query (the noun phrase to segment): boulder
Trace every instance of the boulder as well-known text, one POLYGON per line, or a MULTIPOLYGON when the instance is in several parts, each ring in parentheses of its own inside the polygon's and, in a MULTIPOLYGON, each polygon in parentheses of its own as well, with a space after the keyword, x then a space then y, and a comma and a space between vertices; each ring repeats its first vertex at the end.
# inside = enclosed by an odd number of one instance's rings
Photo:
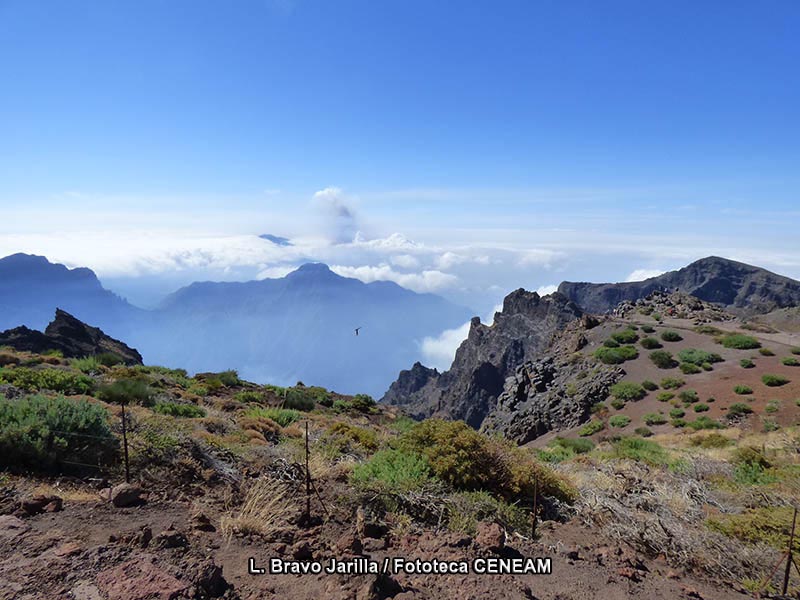
POLYGON ((505 533, 500 525, 496 523, 489 523, 483 522, 478 524, 477 529, 476 541, 479 546, 493 550, 497 550, 502 549, 505 545, 505 533))
POLYGON ((58 495, 36 494, 22 499, 20 510, 23 515, 32 516, 44 512, 57 512, 62 510, 63 506, 63 500, 58 495))
POLYGON ((143 491, 140 487, 134 484, 122 483, 115 486, 111 489, 110 498, 113 505, 117 507, 126 507, 139 505, 144 502, 142 497, 143 491))
POLYGON ((140 556, 99 573, 96 582, 99 589, 104 593, 108 600, 140 600, 144 599, 163 600, 172 600, 184 594, 189 588, 189 584, 176 578, 158 566, 148 556, 140 556))

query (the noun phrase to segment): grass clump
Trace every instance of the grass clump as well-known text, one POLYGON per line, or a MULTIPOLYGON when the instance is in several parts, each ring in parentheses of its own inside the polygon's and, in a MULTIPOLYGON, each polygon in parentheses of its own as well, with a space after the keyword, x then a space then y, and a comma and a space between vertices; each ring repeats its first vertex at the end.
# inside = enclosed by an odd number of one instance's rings
POLYGON ((679 365, 680 369, 683 374, 696 374, 702 372, 702 368, 692 363, 683 362, 679 365))
POLYGON ((787 384, 791 381, 787 378, 779 375, 769 374, 764 374, 761 379, 765 386, 772 387, 779 387, 787 384))
POLYGON ((612 399, 609 404, 610 404, 613 409, 619 410, 623 408, 626 404, 623 400, 617 399, 612 399))
POLYGON ((794 357, 785 357, 781 359, 781 363, 785 366, 795 367, 800 366, 800 360, 794 357))
POLYGON ((81 462, 94 465, 107 462, 115 458, 119 443, 109 428, 107 411, 100 406, 83 400, 76 401, 60 397, 29 396, 11 401, 0 396, 0 465, 17 469, 22 468, 48 471, 60 466, 61 461, 81 462))
MULTIPOLYGON (((710 517, 706 521, 706 526, 711 530, 732 538, 751 544, 766 544, 778 550, 784 550, 787 545, 793 517, 793 509, 788 506, 783 507, 763 507, 746 510, 738 514, 726 514, 710 517)), ((800 551, 800 538, 796 538, 794 551, 800 551)))
POLYGON ((603 430, 605 426, 602 421, 598 420, 592 420, 585 424, 582 428, 578 430, 578 435, 584 437, 590 436, 603 430))
POLYGON ((685 380, 678 378, 663 378, 660 384, 662 388, 666 390, 673 389, 677 389, 681 387, 685 384, 685 380))
POLYGON ((201 418, 206 416, 206 411, 202 408, 191 404, 168 402, 159 402, 153 407, 153 411, 160 414, 176 417, 185 418, 201 418))
POLYGON ((682 336, 677 332, 673 330, 665 330, 660 336, 663 341, 668 342, 678 342, 683 340, 682 336))
POLYGON ((609 418, 609 426, 616 428, 621 428, 625 427, 630 424, 631 420, 630 417, 623 415, 615 415, 609 418))
POLYGON ((754 362, 750 359, 741 359, 740 362, 740 366, 743 368, 748 369, 753 368, 756 366, 754 362))
POLYGON ((669 416, 672 418, 681 418, 685 416, 685 411, 679 408, 674 408, 669 411, 669 416))
POLYGON ((759 341, 754 337, 742 334, 729 334, 724 336, 720 339, 720 343, 726 348, 737 349, 753 349, 760 348, 761 345, 759 341))
POLYGON ((683 390, 678 396, 680 400, 686 404, 690 404, 695 403, 699 401, 699 396, 697 392, 693 390, 683 390))
POLYGON ((695 413, 707 412, 710 408, 707 404, 703 403, 698 403, 693 406, 693 409, 695 413))
POLYGON ((666 450, 661 446, 655 442, 637 437, 625 437, 613 442, 611 452, 611 458, 626 459, 642 462, 655 466, 666 465, 669 461, 669 456, 666 450))
POLYGON ((766 404, 765 409, 765 413, 773 414, 779 411, 780 407, 780 400, 772 400, 766 404))
POLYGON ((722 357, 718 354, 692 348, 688 348, 680 351, 678 355, 679 360, 685 363, 689 363, 700 366, 704 363, 717 363, 723 361, 722 357))
POLYGON ((647 392, 641 385, 635 383, 622 381, 611 386, 610 391, 613 397, 616 399, 624 401, 636 401, 644 398, 647 392))
POLYGON ((234 511, 220 519, 220 528, 222 535, 230 541, 234 534, 255 535, 267 536, 274 532, 288 520, 294 507, 295 502, 287 484, 268 476, 259 478, 252 483, 246 492, 244 501, 238 510, 234 511))
POLYGON ((650 437, 654 434, 653 433, 649 428, 645 427, 638 427, 634 429, 634 433, 639 436, 644 437, 642 438, 650 437))
POLYGON ((644 380, 641 384, 641 385, 645 390, 650 391, 654 391, 658 389, 659 389, 659 387, 656 383, 649 380, 644 380))
POLYGON ((120 379, 108 385, 102 386, 97 393, 97 397, 109 403, 120 404, 139 404, 143 406, 148 406, 152 405, 155 392, 148 384, 146 380, 137 378, 120 379))
POLYGON ((790 347, 790 352, 795 355, 800 355, 800 347, 792 347, 791 349, 790 347))
POLYGON ((705 324, 695 327, 694 330, 695 332, 706 335, 711 335, 715 336, 722 335, 724 332, 717 327, 705 324))
POLYGON ((660 369, 670 369, 679 365, 674 359, 670 352, 662 350, 656 350, 649 355, 651 361, 660 369))
POLYGON ((658 349, 664 347, 656 338, 650 337, 645 337, 640 341, 640 345, 644 348, 648 350, 653 350, 658 349))
POLYGON ((553 444, 570 450, 576 454, 582 454, 587 453, 594 449, 595 445, 591 440, 579 438, 564 438, 559 436, 554 440, 553 444))
POLYGON ((261 417, 270 419, 282 427, 286 427, 300 419, 301 413, 295 409, 254 407, 246 411, 245 416, 256 418, 261 417))
POLYGON ((692 421, 686 423, 685 425, 690 428, 696 430, 706 430, 723 429, 724 427, 721 423, 707 416, 703 415, 692 421))
POLYGON ((736 385, 734 388, 734 392, 738 395, 748 395, 753 393, 753 390, 749 386, 740 384, 741 385, 736 385))
POLYGON ((708 433, 710 434, 693 436, 689 441, 690 446, 708 449, 724 448, 733 444, 732 440, 718 433, 708 433))
POLYGON ((601 361, 602 363, 611 365, 624 363, 625 361, 637 359, 638 355, 638 352, 634 346, 625 345, 614 348, 604 347, 606 346, 597 349, 594 354, 595 358, 601 361))
POLYGON ((766 356, 769 357, 771 356, 775 356, 775 354, 771 349, 765 348, 761 348, 760 347, 759 352, 762 356, 766 356))
POLYGON ((728 409, 727 416, 728 420, 732 420, 744 416, 751 414, 754 410, 747 404, 742 402, 733 403, 728 409))
POLYGON ((359 446, 368 451, 376 451, 379 445, 377 434, 373 430, 357 426, 342 422, 336 422, 325 432, 326 444, 334 457, 337 457, 350 452, 354 446, 359 446))
POLYGON ((671 392, 665 391, 664 392, 660 392, 656 397, 656 399, 660 402, 667 402, 674 398, 675 394, 671 392))

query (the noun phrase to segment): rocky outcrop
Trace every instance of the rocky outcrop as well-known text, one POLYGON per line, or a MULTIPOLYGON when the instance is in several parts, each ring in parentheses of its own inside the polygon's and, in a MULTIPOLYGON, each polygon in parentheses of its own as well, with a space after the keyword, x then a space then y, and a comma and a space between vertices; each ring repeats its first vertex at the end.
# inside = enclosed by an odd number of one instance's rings
POLYGON ((494 408, 498 397, 503 391, 506 378, 514 374, 516 367, 526 361, 536 359, 553 341, 557 333, 569 323, 583 316, 582 309, 559 293, 543 297, 534 292, 519 289, 505 297, 502 311, 497 313, 491 326, 483 325, 477 317, 472 319, 468 337, 458 349, 451 369, 440 374, 417 363, 411 370, 404 371, 383 397, 384 402, 400 405, 416 417, 421 418, 435 415, 448 418, 460 419, 477 428, 494 408))
POLYGON ((483 431, 502 433, 504 437, 522 444, 530 441, 548 432, 571 428, 588 420, 593 406, 607 398, 610 387, 624 376, 624 369, 595 364, 591 359, 565 360, 557 361, 552 355, 538 360, 525 362, 506 380, 503 393, 499 397, 496 408, 483 423, 483 431))
POLYGON ((61 309, 57 309, 54 320, 49 324, 43 333, 23 326, 0 332, 0 346, 9 346, 19 351, 27 351, 37 353, 43 353, 54 350, 60 351, 67 358, 77 358, 105 353, 117 354, 125 364, 142 364, 142 357, 138 351, 107 335, 98 328, 89 326, 61 309))
POLYGON ((715 303, 742 314, 761 314, 780 308, 800 305, 800 282, 757 267, 719 257, 712 256, 694 262, 684 268, 639 282, 607 283, 562 282, 557 290, 588 311, 597 314, 609 312, 624 300, 634 302, 656 291, 681 291, 705 301, 715 303))

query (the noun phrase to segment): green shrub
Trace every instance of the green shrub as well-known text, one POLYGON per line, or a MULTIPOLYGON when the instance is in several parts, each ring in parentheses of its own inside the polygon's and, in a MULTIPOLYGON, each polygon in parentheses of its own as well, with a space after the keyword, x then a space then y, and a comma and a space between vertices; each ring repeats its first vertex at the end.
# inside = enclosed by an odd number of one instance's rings
POLYGON ((603 346, 607 348, 617 348, 621 345, 619 343, 612 339, 607 339, 603 342, 603 346))
POLYGON ((251 390, 245 390, 238 392, 234 395, 234 399, 239 402, 244 403, 262 403, 265 401, 265 397, 263 393, 259 391, 251 390))
POLYGON ((666 423, 667 421, 666 417, 658 413, 647 413, 643 418, 644 423, 649 426, 660 425, 666 423))
POLYGON ((296 410, 305 412, 313 410, 316 406, 316 402, 313 396, 304 388, 292 387, 294 388, 288 388, 284 396, 283 407, 287 409, 296 410))
POLYGON ((748 395, 753 393, 753 389, 748 386, 744 385, 736 385, 734 388, 734 392, 738 395, 748 395))
POLYGON ((700 447, 705 449, 722 448, 730 446, 733 442, 729 438, 717 433, 710 433, 706 435, 693 436, 689 441, 690 445, 694 447, 700 447))
POLYGON ((613 397, 619 400, 626 401, 636 401, 642 399, 646 395, 646 391, 641 385, 631 382, 622 381, 611 386, 610 391, 613 397))
POLYGON ((637 427, 634 431, 635 434, 645 438, 650 437, 654 434, 653 433, 649 428, 645 427, 637 427))
POLYGON ((718 336, 723 334, 724 332, 718 328, 710 325, 704 324, 706 325, 701 325, 694 328, 694 331, 701 334, 718 336))
POLYGON ((722 337, 720 341, 724 347, 734 349, 753 349, 760 348, 761 345, 756 338, 742 334, 729 334, 722 337))
POLYGON ((202 408, 192 404, 168 402, 158 402, 153 408, 154 412, 174 417, 193 418, 206 417, 206 411, 202 408))
POLYGON ((639 340, 639 336, 635 331, 631 329, 624 329, 624 330, 611 334, 611 338, 615 341, 620 344, 632 344, 639 340))
POLYGON ((446 421, 438 419, 428 419, 417 424, 401 436, 397 448, 424 456, 433 474, 439 479, 460 490, 485 490, 507 500, 531 497, 536 480, 541 494, 572 502, 576 497, 576 491, 552 471, 537 462, 526 452, 507 441, 482 435, 461 421, 446 421))
MULTIPOLYGON (((741 513, 733 514, 723 514, 710 517, 706 520, 706 526, 711 530, 732 538, 737 539, 749 544, 766 544, 777 550, 784 551, 787 545, 789 532, 792 526, 793 510, 790 506, 779 507, 769 506, 760 508, 748 509, 741 513)), ((800 537, 796 542, 794 548, 795 552, 800 551, 800 537)))
POLYGON ((746 415, 750 414, 754 411, 748 404, 740 402, 732 404, 729 408, 727 414, 727 419, 732 419, 740 417, 746 415))
POLYGON ((791 349, 790 347, 790 352, 795 355, 800 355, 800 347, 792 347, 791 349))
POLYGON ((610 426, 616 428, 621 428, 625 427, 630 424, 631 421, 630 417, 623 415, 615 415, 609 418, 609 422, 610 426))
POLYGON ((661 322, 662 320, 662 316, 660 313, 656 312, 652 312, 651 317, 658 322, 661 322))
POLYGON ((692 429, 697 430, 708 430, 721 429, 725 427, 722 424, 715 420, 714 420, 707 416, 704 415, 699 417, 693 421, 687 422, 686 425, 692 429))
POLYGON ((775 431, 777 431, 780 427, 777 422, 772 419, 767 418, 763 418, 762 421, 763 430, 765 433, 775 431))
POLYGON ((657 350, 649 354, 650 359, 658 368, 665 369, 670 369, 679 365, 674 359, 671 353, 663 350, 657 350))
POLYGON ((781 359, 781 363, 785 366, 795 367, 800 366, 800 362, 797 358, 791 357, 785 357, 781 359))
POLYGON ((779 411, 780 407, 780 402, 777 400, 772 400, 766 404, 765 408, 765 412, 769 414, 773 414, 779 411))
POLYGON ((578 435, 585 437, 590 436, 598 432, 603 430, 605 427, 602 421, 598 420, 592 420, 587 423, 578 431, 578 435))
POLYGON ((120 404, 140 404, 144 406, 151 406, 155 393, 145 380, 141 379, 119 379, 111 384, 102 386, 97 393, 97 397, 109 403, 120 404))
POLYGON ((777 387, 782 386, 789 383, 791 381, 787 378, 779 375, 770 374, 766 374, 761 377, 763 383, 767 386, 772 387, 777 387))
POLYGON ((678 428, 682 428, 686 426, 687 423, 685 419, 681 418, 674 418, 670 420, 670 424, 674 427, 678 428))
POLYGON ((697 392, 693 390, 685 390, 680 392, 678 396, 681 401, 687 404, 695 403, 699 401, 699 397, 697 392))
POLYGON ((365 464, 358 465, 352 470, 351 481, 358 487, 383 492, 404 492, 418 490, 424 487, 431 482, 431 470, 425 457, 420 454, 414 452, 395 449, 387 449, 376 452, 365 464))
POLYGON ((712 371, 713 369, 713 367, 711 363, 705 362, 701 364, 701 368, 705 371, 712 371))
POLYGON ((660 402, 667 402, 675 397, 674 393, 665 391, 664 392, 660 392, 656 397, 656 399, 660 402))
POLYGON ((740 362, 740 366, 743 368, 748 369, 753 368, 756 366, 754 362, 750 359, 741 359, 740 362))
POLYGON ((610 403, 610 404, 614 409, 619 410, 623 408, 626 404, 625 402, 619 399, 613 399, 610 403))
POLYGON ((663 378, 660 383, 661 387, 665 389, 677 389, 681 387, 685 384, 684 380, 680 378, 663 378))
POLYGON ((596 446, 591 440, 580 438, 564 438, 559 436, 554 440, 553 444, 570 450, 576 454, 581 454, 589 452, 596 446))
POLYGON ((696 403, 693 407, 694 412, 699 413, 708 411, 710 407, 707 404, 701 403, 697 404, 696 403))
POLYGON ((102 370, 102 364, 93 356, 70 360, 70 365, 83 373, 89 375, 94 375, 99 374, 102 370))
POLYGON ((679 408, 674 408, 669 411, 669 416, 673 418, 681 418, 685 416, 685 411, 679 408))
POLYGON ((81 462, 92 465, 105 464, 116 456, 118 444, 108 425, 108 414, 101 406, 81 400, 77 401, 62 398, 48 398, 41 396, 29 396, 11 401, 0 397, 0 465, 18 469, 52 470, 59 467, 61 461, 81 462))
POLYGON ((644 380, 641 384, 644 389, 648 391, 654 391, 658 389, 659 389, 659 387, 656 383, 649 380, 644 380))
POLYGON ((242 382, 236 370, 227 370, 217 374, 217 378, 224 386, 229 387, 240 386, 242 382))
POLYGON ((668 464, 669 456, 665 449, 655 442, 637 437, 624 437, 612 443, 611 458, 627 459, 638 461, 657 466, 668 464))
POLYGON ((671 330, 665 330, 660 336, 663 341, 668 342, 678 342, 683 340, 682 336, 678 332, 671 330))
POLYGON ((35 392, 43 390, 50 390, 67 395, 88 394, 93 390, 95 383, 92 378, 84 374, 52 368, 36 369, 25 367, 16 367, 14 368, 0 368, 0 382, 8 383, 27 392, 35 392))
POLYGON ((652 326, 648 325, 642 325, 641 328, 642 332, 646 333, 647 334, 651 334, 655 332, 655 330, 652 326))
POLYGON ((370 395, 364 394, 356 394, 350 402, 352 409, 361 412, 371 412, 376 405, 375 401, 370 395))
POLYGON ((704 363, 717 363, 723 361, 722 357, 718 354, 692 348, 688 348, 680 351, 678 354, 680 361, 700 366, 704 363))
POLYGON ((594 356, 603 363, 611 365, 616 364, 620 364, 626 361, 636 359, 638 356, 638 352, 634 346, 621 346, 617 348, 600 347, 595 351, 594 356))
POLYGON ((299 411, 292 409, 263 407, 252 407, 245 412, 245 417, 262 417, 270 419, 278 424, 282 427, 286 427, 299 419, 301 414, 299 411))
POLYGON ((645 337, 640 341, 640 345, 644 348, 648 350, 653 350, 658 349, 664 347, 656 338, 650 337, 645 337))
POLYGON ((703 370, 696 365, 691 363, 680 363, 680 369, 683 374, 695 374, 699 373, 703 370))
POLYGON ((762 356, 775 356, 775 353, 771 350, 767 348, 761 348, 760 347, 759 352, 762 356))
POLYGON ((373 430, 357 426, 342 422, 336 422, 328 429, 324 435, 324 442, 329 449, 333 451, 333 458, 352 451, 353 445, 357 445, 368 451, 373 451, 377 449, 379 444, 377 435, 373 430))
POLYGON ((107 367, 111 367, 122 364, 124 363, 124 359, 119 355, 113 352, 105 352, 97 354, 93 357, 96 361, 102 365, 107 367))

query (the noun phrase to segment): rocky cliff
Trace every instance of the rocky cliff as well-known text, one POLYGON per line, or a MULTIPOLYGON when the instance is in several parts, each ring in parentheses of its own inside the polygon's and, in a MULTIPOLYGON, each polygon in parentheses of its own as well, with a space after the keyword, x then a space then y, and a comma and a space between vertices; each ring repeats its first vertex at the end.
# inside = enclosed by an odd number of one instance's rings
POLYGON ((528 360, 533 360, 552 343, 557 333, 569 323, 584 315, 579 307, 564 296, 558 293, 543 297, 534 292, 519 289, 505 297, 502 311, 497 313, 491 326, 483 325, 478 317, 473 318, 467 339, 460 345, 450 370, 441 373, 417 363, 409 370, 403 371, 384 396, 382 401, 401 406, 417 417, 439 416, 462 420, 477 428, 494 408, 498 397, 503 391, 506 379, 515 373, 517 366, 528 360))
POLYGON ((63 310, 57 309, 54 320, 42 332, 23 326, 0 332, 0 346, 10 346, 16 350, 43 353, 52 350, 58 350, 67 358, 77 358, 104 353, 112 353, 117 355, 127 364, 142 364, 142 357, 138 351, 107 335, 98 328, 87 325, 63 310))
POLYGON ((557 290, 582 307, 586 311, 598 314, 608 312, 624 301, 634 302, 656 291, 681 291, 706 301, 716 303, 742 314, 761 314, 780 308, 800 305, 800 282, 751 265, 713 256, 693 262, 684 268, 639 282, 607 283, 562 282, 557 290))

